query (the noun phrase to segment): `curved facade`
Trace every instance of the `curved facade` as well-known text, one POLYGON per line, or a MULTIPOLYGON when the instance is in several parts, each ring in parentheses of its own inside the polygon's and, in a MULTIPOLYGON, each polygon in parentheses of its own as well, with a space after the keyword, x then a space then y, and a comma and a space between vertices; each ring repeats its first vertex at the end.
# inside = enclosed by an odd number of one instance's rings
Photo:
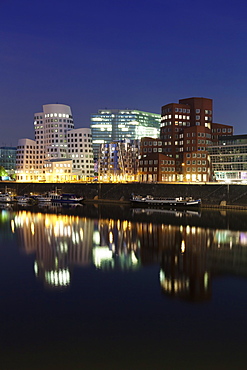
MULTIPOLYGON (((45 181, 50 180, 55 172, 50 169, 52 163, 68 159, 72 159, 72 170, 70 173, 65 169, 63 174, 63 170, 59 164, 59 178, 67 180, 88 180, 94 173, 91 130, 84 128, 74 129, 74 124, 71 109, 68 105, 60 104, 48 104, 43 106, 43 111, 34 114, 34 122, 35 140, 25 139, 20 139, 18 143, 17 154, 17 166, 16 177, 17 181, 45 181)), ((57 174, 53 181, 58 181, 57 174)))
POLYGON ((74 124, 71 109, 68 105, 58 104, 48 104, 43 106, 43 112, 37 113, 34 114, 34 121, 35 139, 37 146, 37 151, 39 151, 40 159, 62 158, 66 158, 67 146, 67 131, 74 128, 74 124))

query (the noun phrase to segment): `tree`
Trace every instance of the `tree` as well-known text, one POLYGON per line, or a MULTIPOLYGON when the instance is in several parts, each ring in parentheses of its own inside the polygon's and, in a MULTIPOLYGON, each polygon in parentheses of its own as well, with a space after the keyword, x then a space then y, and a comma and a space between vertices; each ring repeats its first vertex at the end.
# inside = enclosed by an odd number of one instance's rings
POLYGON ((2 177, 3 176, 7 176, 8 175, 7 172, 3 166, 0 166, 0 176, 2 177))

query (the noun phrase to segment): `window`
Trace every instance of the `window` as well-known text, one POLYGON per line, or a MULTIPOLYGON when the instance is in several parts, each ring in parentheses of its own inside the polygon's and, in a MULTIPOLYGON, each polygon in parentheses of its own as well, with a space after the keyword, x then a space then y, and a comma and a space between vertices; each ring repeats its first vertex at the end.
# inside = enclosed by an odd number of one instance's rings
POLYGON ((196 113, 200 113, 200 109, 196 109, 196 113))

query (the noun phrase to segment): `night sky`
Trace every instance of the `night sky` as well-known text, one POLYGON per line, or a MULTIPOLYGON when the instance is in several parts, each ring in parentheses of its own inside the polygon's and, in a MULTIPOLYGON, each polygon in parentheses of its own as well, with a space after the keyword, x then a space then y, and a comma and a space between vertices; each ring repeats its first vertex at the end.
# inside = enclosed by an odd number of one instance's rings
POLYGON ((214 102, 214 122, 233 124, 235 128, 235 134, 247 133, 245 108, 247 100, 247 24, 246 20, 247 2, 238 0, 225 1, 217 0, 87 0, 43 0, 38 2, 29 0, 0 0, 0 88, 1 92, 0 107, 0 145, 17 145, 18 138, 28 137, 33 139, 33 114, 42 110, 42 104, 57 103, 67 104, 71 106, 76 127, 90 127, 90 114, 102 108, 130 108, 159 113, 162 105, 192 96, 212 98, 214 102))

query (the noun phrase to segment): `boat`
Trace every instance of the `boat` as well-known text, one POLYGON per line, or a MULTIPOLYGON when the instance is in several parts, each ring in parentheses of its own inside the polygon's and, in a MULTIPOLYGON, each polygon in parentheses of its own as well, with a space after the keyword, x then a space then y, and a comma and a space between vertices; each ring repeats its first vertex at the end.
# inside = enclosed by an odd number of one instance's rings
POLYGON ((25 205, 34 203, 34 202, 33 198, 23 195, 25 196, 18 196, 16 197, 17 203, 21 205, 25 205))
POLYGON ((160 207, 197 207, 201 205, 201 199, 195 199, 191 197, 184 197, 186 198, 181 197, 169 198, 155 197, 151 195, 142 196, 140 195, 136 195, 132 194, 132 196, 131 201, 133 205, 151 206, 160 207))
POLYGON ((44 203, 51 202, 51 196, 48 194, 42 194, 44 195, 39 195, 32 197, 35 201, 36 202, 40 203, 44 203))
POLYGON ((55 193, 49 193, 50 198, 51 196, 51 201, 55 203, 71 203, 73 204, 80 203, 85 199, 82 197, 78 196, 74 194, 68 193, 59 194, 55 193))
POLYGON ((12 197, 7 193, 0 193, 0 203, 8 203, 12 202, 12 197))

